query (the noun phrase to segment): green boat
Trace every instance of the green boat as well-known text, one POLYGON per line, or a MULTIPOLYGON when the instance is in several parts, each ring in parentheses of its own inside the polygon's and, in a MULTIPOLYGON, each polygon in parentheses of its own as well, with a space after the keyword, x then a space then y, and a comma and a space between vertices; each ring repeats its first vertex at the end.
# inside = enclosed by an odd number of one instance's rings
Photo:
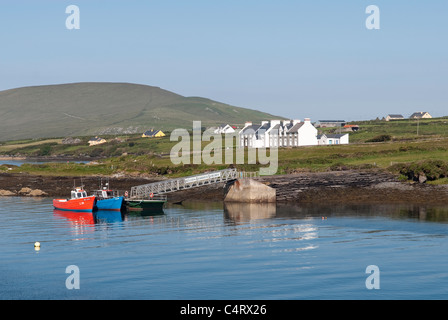
POLYGON ((165 196, 155 196, 149 199, 127 199, 125 200, 127 209, 129 211, 135 211, 156 212, 163 212, 163 210, 164 206, 167 201, 167 197, 165 196))

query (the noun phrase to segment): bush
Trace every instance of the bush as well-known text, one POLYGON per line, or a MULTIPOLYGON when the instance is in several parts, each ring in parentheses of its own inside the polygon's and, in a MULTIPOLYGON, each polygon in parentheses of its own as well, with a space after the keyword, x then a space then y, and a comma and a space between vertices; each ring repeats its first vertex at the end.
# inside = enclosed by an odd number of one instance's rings
POLYGON ((92 157, 100 157, 102 155, 103 151, 103 149, 98 147, 93 149, 92 149, 89 154, 92 157))
POLYGON ((392 139, 391 135, 386 134, 382 134, 374 137, 368 140, 365 141, 368 142, 383 142, 390 141, 392 139))
POLYGON ((405 177, 409 180, 418 181, 420 176, 426 176, 428 181, 432 181, 448 177, 448 162, 441 160, 425 160, 423 161, 415 162, 407 164, 399 164, 395 165, 390 168, 393 171, 398 172, 401 176, 405 177))
POLYGON ((38 156, 47 156, 51 155, 52 147, 58 144, 56 143, 46 143, 41 145, 39 151, 35 154, 38 156))

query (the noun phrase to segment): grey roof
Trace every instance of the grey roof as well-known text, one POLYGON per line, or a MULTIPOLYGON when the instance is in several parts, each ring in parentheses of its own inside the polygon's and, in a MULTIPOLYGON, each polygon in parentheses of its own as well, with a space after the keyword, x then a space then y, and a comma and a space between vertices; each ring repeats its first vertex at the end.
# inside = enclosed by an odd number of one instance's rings
POLYGON ((287 132, 289 133, 293 133, 298 132, 299 129, 303 126, 304 122, 299 122, 301 123, 297 123, 287 132))
POLYGON ((346 134, 328 134, 326 135, 328 139, 329 138, 340 138, 348 134, 349 133, 344 133, 346 134))
POLYGON ((144 135, 149 136, 153 136, 159 132, 161 130, 157 130, 151 129, 146 131, 145 130, 144 135))
POLYGON ((256 131, 255 135, 256 133, 256 138, 258 139, 260 135, 265 133, 269 128, 270 127, 270 123, 266 123, 259 127, 260 128, 256 131))
POLYGON ((403 118, 403 116, 399 114, 390 114, 387 116, 394 118, 403 118))
POLYGON ((250 125, 243 129, 242 134, 253 134, 262 126, 258 125, 250 125))
POLYGON ((284 127, 288 130, 294 125, 291 123, 287 123, 284 127))
POLYGON ((411 117, 422 117, 423 115, 427 113, 428 112, 415 112, 409 117, 413 118, 411 117))
POLYGON ((93 141, 91 142, 96 141, 100 141, 103 139, 99 137, 94 137, 96 138, 92 138, 88 141, 93 141))

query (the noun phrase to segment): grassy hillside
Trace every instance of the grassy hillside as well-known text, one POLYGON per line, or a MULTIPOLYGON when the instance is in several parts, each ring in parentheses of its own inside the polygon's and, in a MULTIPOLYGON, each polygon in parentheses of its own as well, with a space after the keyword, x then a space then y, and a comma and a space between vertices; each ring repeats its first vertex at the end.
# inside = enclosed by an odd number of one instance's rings
POLYGON ((427 138, 448 137, 448 117, 440 117, 442 118, 424 119, 417 120, 415 119, 408 119, 392 121, 369 121, 353 122, 354 124, 358 124, 361 129, 357 132, 350 134, 350 142, 365 142, 382 135, 386 135, 390 136, 391 140, 397 141, 412 140, 427 138))
POLYGON ((233 106, 199 97, 185 97, 157 87, 125 83, 76 83, 56 85, 29 87, 0 91, 0 141, 31 138, 78 136, 105 134, 125 134, 140 133, 153 127, 164 130, 171 130, 177 128, 191 128, 193 120, 201 120, 203 125, 208 126, 230 123, 236 125, 242 125, 246 121, 258 121, 279 117, 253 110, 233 106))

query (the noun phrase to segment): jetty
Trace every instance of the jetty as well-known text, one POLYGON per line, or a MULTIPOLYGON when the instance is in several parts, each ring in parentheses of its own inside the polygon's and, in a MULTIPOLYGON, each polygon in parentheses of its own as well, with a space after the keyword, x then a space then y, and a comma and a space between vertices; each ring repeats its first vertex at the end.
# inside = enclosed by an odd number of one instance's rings
POLYGON ((242 178, 251 178, 255 177, 259 174, 255 172, 240 172, 235 169, 226 169, 222 170, 210 172, 201 174, 178 178, 136 186, 132 187, 129 195, 129 199, 138 199, 151 198, 157 195, 162 195, 188 189, 214 184, 227 182, 242 178))

